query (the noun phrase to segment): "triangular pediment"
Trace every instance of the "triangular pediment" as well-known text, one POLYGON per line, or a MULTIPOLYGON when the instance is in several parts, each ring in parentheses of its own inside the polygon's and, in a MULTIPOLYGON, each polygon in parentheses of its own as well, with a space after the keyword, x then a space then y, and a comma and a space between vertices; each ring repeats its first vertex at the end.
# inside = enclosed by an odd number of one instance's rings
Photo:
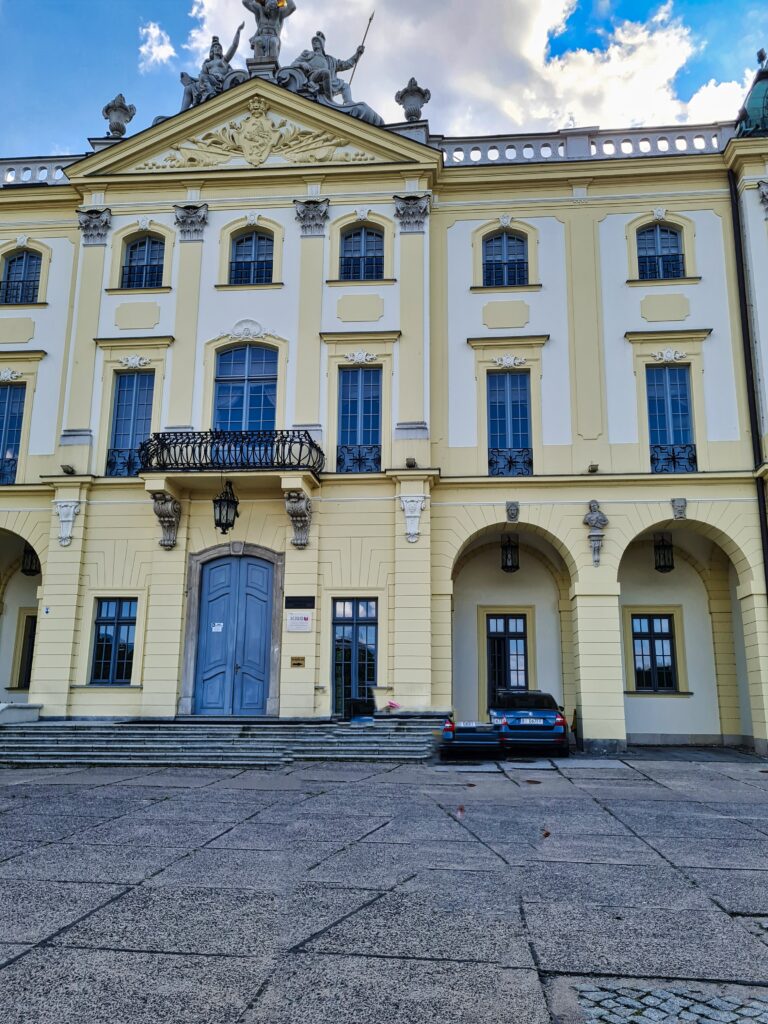
POLYGON ((389 131, 365 123, 347 114, 305 99, 257 78, 194 108, 162 122, 68 168, 70 178, 121 175, 159 174, 206 170, 270 169, 387 164, 439 164, 440 153, 389 131))

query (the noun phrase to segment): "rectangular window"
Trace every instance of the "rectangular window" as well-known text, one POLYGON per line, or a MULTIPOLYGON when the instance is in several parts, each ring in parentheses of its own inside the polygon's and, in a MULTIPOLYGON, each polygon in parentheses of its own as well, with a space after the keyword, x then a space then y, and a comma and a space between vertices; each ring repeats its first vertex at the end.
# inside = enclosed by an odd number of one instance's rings
POLYGON ((278 358, 276 350, 251 344, 218 354, 214 406, 214 429, 218 431, 235 431, 269 432, 275 430, 276 420, 278 369, 278 358))
POLYGON ((15 484, 16 478, 21 437, 26 386, 25 384, 0 385, 0 484, 5 485, 15 484))
POLYGON ((137 608, 137 599, 108 598, 98 600, 95 626, 94 647, 91 683, 102 685, 131 685, 135 640, 137 608))
POLYGON ((138 453, 139 445, 150 436, 154 387, 154 371, 130 373, 117 373, 115 379, 114 408, 110 448, 108 452, 106 475, 110 477, 131 477, 139 474, 140 466, 138 453))
POLYGON ((503 695, 506 691, 526 691, 529 687, 529 672, 527 616, 519 614, 511 615, 487 615, 488 694, 489 706, 493 706, 497 703, 499 695, 503 695))
POLYGON ((678 678, 673 616, 662 614, 632 615, 632 634, 635 680, 635 687, 638 692, 674 692, 678 690, 678 678))
POLYGON ((368 473, 381 471, 382 448, 381 444, 382 394, 382 371, 380 367, 363 368, 344 368, 339 371, 339 409, 337 473, 368 473))
POLYGON ((491 476, 530 476, 533 472, 533 455, 531 441, 530 373, 526 372, 490 372, 487 378, 487 388, 489 471, 491 476))
POLYGON ((690 370, 688 366, 649 366, 646 370, 650 445, 652 471, 658 473, 697 472, 697 454, 694 442, 690 386, 690 370))
POLYGON ((348 718, 360 714, 372 714, 375 710, 375 701, 372 688, 376 686, 378 645, 378 601, 367 599, 336 599, 333 603, 334 714, 348 718))

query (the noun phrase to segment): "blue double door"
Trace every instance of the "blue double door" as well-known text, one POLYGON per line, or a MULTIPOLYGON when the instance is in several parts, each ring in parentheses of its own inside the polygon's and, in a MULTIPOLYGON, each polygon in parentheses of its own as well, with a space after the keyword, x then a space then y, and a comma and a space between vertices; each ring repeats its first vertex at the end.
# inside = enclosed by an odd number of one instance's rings
POLYGON ((226 557, 203 566, 200 607, 194 713, 209 716, 259 716, 266 714, 271 662, 273 599, 273 566, 256 558, 226 557))

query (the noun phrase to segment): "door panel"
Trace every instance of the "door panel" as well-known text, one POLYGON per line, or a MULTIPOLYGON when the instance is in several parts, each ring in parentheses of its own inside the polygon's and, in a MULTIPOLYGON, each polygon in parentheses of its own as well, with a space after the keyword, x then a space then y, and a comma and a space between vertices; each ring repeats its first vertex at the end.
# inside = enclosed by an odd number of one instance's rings
POLYGON ((194 707, 194 714, 216 716, 265 714, 268 693, 270 668, 273 567, 256 559, 224 558, 203 567, 200 606, 196 681, 194 707))

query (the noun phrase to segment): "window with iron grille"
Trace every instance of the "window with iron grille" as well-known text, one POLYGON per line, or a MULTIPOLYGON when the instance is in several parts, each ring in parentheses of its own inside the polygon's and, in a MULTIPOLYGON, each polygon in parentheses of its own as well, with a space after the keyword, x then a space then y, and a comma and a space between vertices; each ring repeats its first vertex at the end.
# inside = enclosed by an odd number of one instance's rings
POLYGON ((510 232, 502 232, 483 239, 483 283, 485 287, 501 287, 524 286, 529 284, 528 244, 525 236, 510 232))
POLYGON ((139 445, 150 436, 154 386, 154 370, 115 374, 114 405, 111 440, 108 453, 106 475, 110 477, 129 477, 138 475, 140 468, 138 453, 139 445))
POLYGON ((130 685, 132 676, 136 629, 137 599, 108 598, 97 601, 91 683, 101 685, 130 685))
POLYGON ((245 345, 217 353, 214 410, 214 429, 222 431, 275 431, 278 372, 278 352, 274 349, 258 345, 245 345))
POLYGON ((662 225, 655 225, 638 230, 637 237, 639 279, 644 280, 654 280, 677 279, 685 277, 685 259, 683 251, 682 232, 677 229, 662 225))
POLYGON ((273 280, 274 240, 272 235, 256 232, 238 236, 232 240, 229 279, 229 285, 248 285, 271 284, 273 280))
POLYGON ((690 386, 690 368, 686 366, 649 366, 646 370, 648 402, 649 432, 652 470, 659 473, 693 472, 697 471, 697 456, 694 441, 690 386))
POLYGON ((375 710, 375 701, 373 689, 377 682, 378 624, 378 601, 368 599, 337 599, 333 601, 334 672, 334 715, 348 717, 358 714, 372 714, 375 710))
POLYGON ((364 227, 345 232, 341 238, 340 279, 352 281, 382 280, 384 276, 384 232, 364 227))
POLYGON ((126 245, 125 250, 125 262, 122 270, 121 287, 125 289, 139 289, 160 288, 163 283, 164 250, 165 244, 163 239, 149 235, 138 239, 126 245))
POLYGON ((488 421, 489 473, 494 476, 521 476, 532 475, 533 469, 531 439, 530 374, 526 371, 495 371, 488 374, 487 384, 488 398, 488 421))
POLYGON ((632 634, 635 678, 635 684, 637 692, 674 692, 678 690, 678 675, 675 645, 674 619, 671 614, 650 614, 632 615, 632 634))
POLYGON ((382 371, 380 367, 361 367, 357 368, 342 368, 339 372, 339 411, 337 471, 341 473, 381 472, 382 371))
POLYGON ((19 456, 26 388, 26 384, 2 384, 0 388, 0 485, 10 485, 15 483, 19 456))
POLYGON ((4 258, 2 278, 0 282, 0 304, 16 305, 21 304, 34 304, 38 301, 42 262, 40 254, 28 250, 24 250, 4 258))

